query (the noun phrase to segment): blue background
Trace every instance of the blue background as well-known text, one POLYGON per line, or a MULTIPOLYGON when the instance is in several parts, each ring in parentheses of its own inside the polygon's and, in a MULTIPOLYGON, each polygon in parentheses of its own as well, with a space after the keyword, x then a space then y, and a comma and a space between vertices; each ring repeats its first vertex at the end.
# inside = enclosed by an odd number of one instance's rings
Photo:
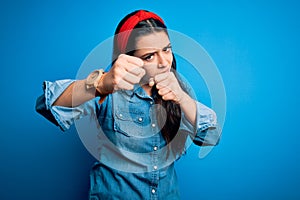
POLYGON ((204 159, 198 159, 198 148, 194 146, 190 148, 188 154, 177 163, 182 199, 300 199, 300 152, 298 144, 300 138, 299 125, 299 60, 300 8, 297 1, 280 0, 269 3, 258 1, 193 1, 189 0, 179 1, 143 1, 139 0, 115 1, 89 1, 85 3, 74 1, 32 1, 1 1, 0 10, 0 54, 1 58, 0 79, 1 96, 0 171, 0 199, 46 199, 86 199, 89 182, 88 174, 94 159, 83 146, 74 127, 64 133, 36 113, 34 109, 36 97, 42 93, 42 81, 76 77, 77 71, 85 57, 99 43, 112 35, 119 20, 131 11, 142 8, 157 12, 166 22, 169 28, 187 34, 201 44, 208 52, 218 67, 223 78, 227 95, 227 114, 221 143, 204 159))

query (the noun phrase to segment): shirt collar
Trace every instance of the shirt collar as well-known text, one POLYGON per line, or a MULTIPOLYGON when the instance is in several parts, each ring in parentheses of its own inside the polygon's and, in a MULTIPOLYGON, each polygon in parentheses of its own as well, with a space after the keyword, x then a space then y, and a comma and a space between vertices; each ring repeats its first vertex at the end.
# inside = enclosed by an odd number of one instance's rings
POLYGON ((141 86, 142 85, 136 84, 135 83, 133 90, 123 90, 124 94, 125 93, 132 98, 134 94, 135 95, 136 95, 141 98, 145 98, 152 99, 152 97, 148 95, 145 91, 141 86))

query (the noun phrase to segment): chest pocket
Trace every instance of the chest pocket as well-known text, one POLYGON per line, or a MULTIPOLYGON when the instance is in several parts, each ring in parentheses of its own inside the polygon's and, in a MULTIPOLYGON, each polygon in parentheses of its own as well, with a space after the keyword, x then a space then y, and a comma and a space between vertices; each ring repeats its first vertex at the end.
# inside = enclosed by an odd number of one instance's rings
POLYGON ((114 123, 114 127, 115 131, 121 132, 123 134, 129 137, 132 136, 130 137, 142 138, 149 137, 150 120, 149 113, 145 113, 145 111, 138 109, 129 109, 125 110, 119 108, 115 110, 114 115, 115 122, 114 123))

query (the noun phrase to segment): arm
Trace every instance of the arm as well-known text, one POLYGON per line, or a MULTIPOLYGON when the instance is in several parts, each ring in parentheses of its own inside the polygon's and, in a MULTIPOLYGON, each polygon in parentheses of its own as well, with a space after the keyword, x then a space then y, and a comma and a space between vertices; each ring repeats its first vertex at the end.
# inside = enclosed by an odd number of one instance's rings
POLYGON ((196 115, 197 109, 195 100, 193 99, 187 94, 183 91, 182 92, 181 97, 178 102, 182 111, 187 119, 192 125, 196 126, 196 115))
POLYGON ((53 123, 58 126, 64 131, 68 129, 71 125, 75 119, 78 119, 95 111, 95 105, 94 101, 89 101, 76 107, 67 107, 58 105, 54 105, 54 103, 75 81, 73 80, 59 80, 53 82, 45 81, 43 85, 43 89, 44 93, 37 99, 36 104, 36 111, 53 123))
POLYGON ((91 89, 87 89, 85 86, 85 80, 79 80, 70 84, 65 90, 56 100, 52 105, 53 106, 54 106, 75 107, 82 104, 83 103, 92 99, 95 98, 95 90, 91 89))
MULTIPOLYGON (((90 114, 95 111, 96 102, 91 100, 96 97, 96 92, 95 88, 87 89, 85 82, 85 80, 62 80, 53 82, 45 81, 43 86, 44 94, 39 97, 36 102, 36 111, 55 124, 59 126, 64 131, 68 129, 75 120, 90 114)), ((97 85, 98 94, 102 96, 113 92, 120 89, 129 89, 133 88, 134 84, 138 83, 145 72, 140 66, 144 63, 139 58, 123 55, 121 55, 112 67, 110 71, 106 73, 97 85)))
POLYGON ((195 144, 199 146, 213 146, 217 145, 220 139, 221 133, 217 121, 217 117, 215 112, 211 109, 199 102, 192 99, 189 95, 185 93, 183 100, 180 104, 183 114, 182 121, 181 130, 186 130, 189 132, 192 139, 195 144))
POLYGON ((71 84, 59 97, 53 104, 53 106, 75 107, 81 104, 94 98, 98 95, 104 97, 109 94, 121 89, 133 89, 134 84, 139 83, 140 79, 144 76, 145 72, 141 67, 143 65, 143 61, 138 58, 121 54, 116 61, 112 67, 109 72, 105 73, 96 84, 96 88, 91 88, 87 89, 86 84, 86 80, 79 80, 71 84))
POLYGON ((191 124, 195 125, 196 119, 196 103, 194 99, 193 99, 181 88, 179 83, 174 73, 172 72, 168 72, 160 74, 159 74, 154 77, 158 91, 158 94, 161 95, 164 100, 170 100, 175 102, 180 105, 180 107, 186 117, 191 124))
POLYGON ((218 143, 221 133, 218 127, 216 113, 211 109, 206 106, 195 100, 187 93, 182 89, 175 75, 171 71, 166 73, 157 75, 155 78, 157 85, 158 92, 164 100, 171 100, 179 104, 182 111, 181 130, 186 131, 190 134, 195 144, 200 146, 215 145, 218 143))

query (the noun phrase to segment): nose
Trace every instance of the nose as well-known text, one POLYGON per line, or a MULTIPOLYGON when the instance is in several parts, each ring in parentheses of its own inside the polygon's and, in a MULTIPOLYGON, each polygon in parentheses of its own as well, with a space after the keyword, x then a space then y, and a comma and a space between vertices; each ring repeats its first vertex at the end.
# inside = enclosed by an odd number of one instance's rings
POLYGON ((167 67, 169 63, 168 62, 166 55, 164 55, 161 53, 160 52, 158 56, 159 58, 158 63, 158 67, 161 68, 167 67))

